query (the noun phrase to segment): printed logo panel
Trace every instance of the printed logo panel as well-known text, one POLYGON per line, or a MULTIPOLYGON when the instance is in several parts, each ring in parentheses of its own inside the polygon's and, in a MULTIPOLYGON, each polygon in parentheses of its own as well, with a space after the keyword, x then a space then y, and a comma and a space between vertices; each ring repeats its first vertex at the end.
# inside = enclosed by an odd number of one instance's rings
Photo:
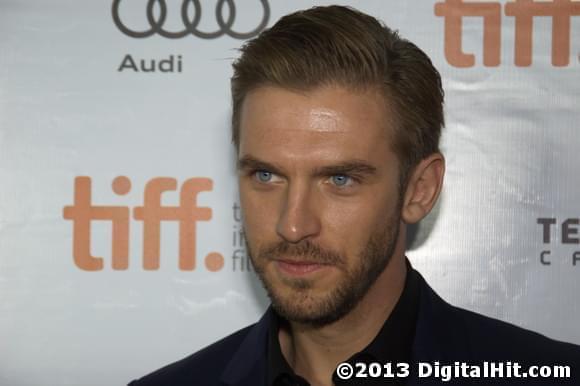
MULTIPOLYGON (((515 29, 514 36, 515 45, 514 50, 514 64, 519 67, 532 66, 534 21, 538 17, 546 17, 551 18, 552 24, 551 49, 551 62, 553 66, 564 67, 570 65, 571 30, 572 17, 580 15, 580 1, 566 0, 540 1, 536 0, 516 0, 504 4, 503 11, 506 16, 514 18, 515 29)), ((446 0, 435 4, 435 15, 444 18, 444 49, 446 59, 450 65, 457 67, 473 67, 476 62, 474 54, 464 52, 462 45, 464 28, 463 23, 465 17, 477 17, 482 19, 483 33, 483 65, 489 67, 499 66, 501 62, 502 24, 502 3, 498 2, 453 0, 446 0)))
POLYGON ((537 218, 537 224, 541 227, 542 233, 542 242, 546 248, 551 245, 559 244, 557 253, 552 254, 552 249, 544 249, 540 252, 539 259, 541 264, 545 266, 550 266, 554 260, 558 260, 563 259, 569 261, 572 266, 580 265, 580 250, 575 250, 566 252, 567 249, 577 247, 580 243, 580 218, 571 218, 561 219, 550 217, 537 218), (568 256, 562 254, 563 250, 568 256))
MULTIPOLYGON (((73 222, 73 260, 78 268, 88 271, 99 271, 104 269, 104 258, 91 254, 91 224, 95 221, 105 221, 111 223, 111 265, 113 270, 125 270, 129 268, 130 238, 130 229, 132 220, 141 222, 143 230, 142 238, 143 248, 142 265, 144 270, 158 270, 160 266, 161 244, 161 223, 170 221, 177 222, 179 227, 178 236, 179 249, 178 264, 180 270, 191 271, 196 269, 197 261, 197 222, 209 222, 212 218, 212 208, 197 206, 197 194, 213 191, 213 181, 208 178, 189 178, 180 186, 175 178, 159 177, 151 179, 145 186, 143 205, 132 209, 126 206, 94 205, 92 201, 92 179, 87 176, 75 177, 74 188, 74 204, 63 207, 63 218, 73 222), (162 194, 171 191, 179 191, 179 201, 177 206, 162 205, 162 194)), ((241 228, 239 224, 234 230, 234 245, 237 249, 232 256, 234 270, 251 270, 245 252, 241 228), (245 264, 247 269, 240 268, 245 264)), ((213 272, 221 270, 224 266, 224 256, 218 252, 211 252, 203 259, 207 270, 213 272)), ((128 177, 120 176, 112 181, 112 191, 119 196, 123 196, 131 192, 131 182, 128 177)), ((234 204, 234 218, 239 215, 239 207, 234 204)))
MULTIPOLYGON (((146 38, 155 35, 170 39, 179 39, 191 35, 203 39, 214 39, 226 35, 238 39, 249 39, 259 34, 266 26, 270 17, 270 7, 267 0, 260 0, 262 11, 262 16, 255 28, 247 32, 235 30, 236 17, 237 13, 236 0, 221 0, 217 1, 214 14, 218 28, 212 31, 203 31, 199 26, 204 14, 212 14, 211 10, 203 9, 202 3, 207 7, 207 1, 193 0, 183 0, 178 10, 181 19, 182 25, 173 29, 167 26, 169 8, 165 0, 148 0, 143 13, 149 27, 143 30, 139 30, 125 24, 120 13, 120 6, 123 0, 114 0, 112 4, 112 17, 115 24, 120 31, 131 38, 146 38)), ((242 5, 247 6, 249 2, 245 1, 242 5)))

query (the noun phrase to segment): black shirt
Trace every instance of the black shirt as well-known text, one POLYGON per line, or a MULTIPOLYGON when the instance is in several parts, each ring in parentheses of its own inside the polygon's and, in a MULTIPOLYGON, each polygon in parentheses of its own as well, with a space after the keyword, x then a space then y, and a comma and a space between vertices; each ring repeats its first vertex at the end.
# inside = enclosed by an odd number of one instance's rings
MULTIPOLYGON (((392 370, 394 374, 397 370, 396 363, 410 363, 412 346, 414 339, 419 301, 419 293, 420 289, 417 274, 407 260, 407 272, 403 291, 393 310, 377 335, 368 346, 345 361, 350 363, 354 368, 356 363, 366 363, 377 362, 381 364, 392 363, 392 370)), ((268 365, 267 386, 310 386, 307 381, 294 373, 282 354, 278 338, 280 323, 287 323, 274 313, 270 323, 270 332, 268 340, 268 354, 267 359, 268 365)), ((404 379, 400 380, 392 378, 352 378, 348 381, 339 379, 335 372, 332 379, 335 385, 358 385, 377 384, 400 385, 404 384, 404 379)))

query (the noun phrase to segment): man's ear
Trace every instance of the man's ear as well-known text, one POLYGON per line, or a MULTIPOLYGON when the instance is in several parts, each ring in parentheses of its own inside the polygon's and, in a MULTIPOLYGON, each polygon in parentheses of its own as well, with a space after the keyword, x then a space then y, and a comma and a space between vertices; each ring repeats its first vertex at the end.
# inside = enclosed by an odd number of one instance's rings
POLYGON ((422 160, 413 170, 406 187, 402 212, 402 220, 408 224, 416 223, 426 216, 431 210, 435 204, 439 196, 442 186, 445 169, 445 161, 443 155, 439 153, 435 153, 422 160))

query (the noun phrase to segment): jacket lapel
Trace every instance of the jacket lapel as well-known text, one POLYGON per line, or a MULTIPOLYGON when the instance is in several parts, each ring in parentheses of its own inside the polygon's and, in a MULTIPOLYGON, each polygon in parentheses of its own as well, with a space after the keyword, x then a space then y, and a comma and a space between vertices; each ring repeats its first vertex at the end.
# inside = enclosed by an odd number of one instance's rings
MULTIPOLYGON (((421 275, 417 273, 420 279, 420 302, 413 348, 413 365, 415 369, 414 374, 417 374, 417 363, 423 361, 432 362, 452 362, 460 359, 468 361, 472 351, 466 338, 467 334, 464 322, 454 307, 447 303, 434 292, 421 275)), ((439 381, 434 378, 419 379, 415 377, 407 384, 412 385, 420 384, 425 385, 435 384, 440 385, 439 381)))
POLYGON ((266 381, 267 359, 267 340, 272 311, 270 306, 259 321, 252 327, 227 366, 221 377, 221 382, 226 385, 239 386, 245 385, 260 386, 265 386, 266 381))

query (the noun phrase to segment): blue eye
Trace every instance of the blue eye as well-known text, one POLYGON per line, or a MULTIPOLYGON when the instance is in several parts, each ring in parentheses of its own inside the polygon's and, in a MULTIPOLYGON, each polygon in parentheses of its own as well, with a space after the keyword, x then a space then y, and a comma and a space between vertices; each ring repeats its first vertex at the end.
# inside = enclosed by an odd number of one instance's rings
POLYGON ((257 178, 260 182, 270 182, 272 179, 272 173, 267 171, 256 171, 255 174, 257 178))
POLYGON ((345 175, 335 175, 331 177, 331 179, 334 185, 339 186, 346 186, 350 181, 350 177, 349 177, 345 175))

